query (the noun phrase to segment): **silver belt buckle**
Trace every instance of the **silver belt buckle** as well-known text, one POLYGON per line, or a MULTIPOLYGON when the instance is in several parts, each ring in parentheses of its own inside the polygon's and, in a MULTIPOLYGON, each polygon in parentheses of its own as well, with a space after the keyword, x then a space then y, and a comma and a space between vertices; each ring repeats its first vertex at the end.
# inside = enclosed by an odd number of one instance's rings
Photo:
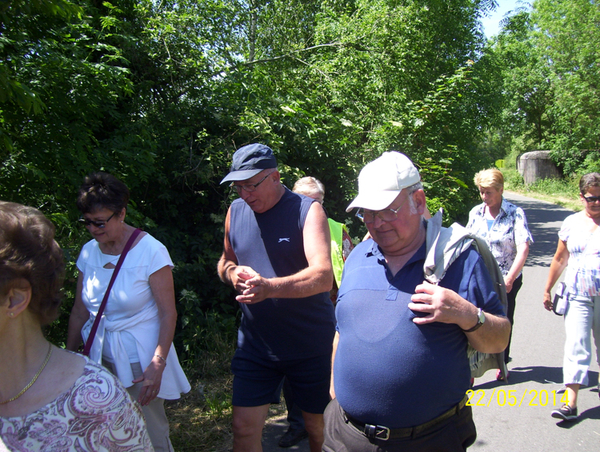
POLYGON ((389 440, 390 436, 390 429, 384 426, 368 424, 365 424, 364 431, 367 437, 382 440, 389 440))

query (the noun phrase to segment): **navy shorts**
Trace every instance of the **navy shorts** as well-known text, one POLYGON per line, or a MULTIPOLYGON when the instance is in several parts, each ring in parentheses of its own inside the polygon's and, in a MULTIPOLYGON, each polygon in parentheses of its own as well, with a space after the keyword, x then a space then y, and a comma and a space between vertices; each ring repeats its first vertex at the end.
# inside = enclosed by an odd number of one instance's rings
POLYGON ((278 401, 283 378, 287 377, 294 395, 295 403, 305 412, 317 414, 322 414, 330 400, 329 392, 331 369, 331 355, 326 355, 304 359, 280 361, 274 361, 263 359, 237 348, 231 364, 231 370, 234 375, 233 386, 233 406, 248 407, 260 406, 278 401))

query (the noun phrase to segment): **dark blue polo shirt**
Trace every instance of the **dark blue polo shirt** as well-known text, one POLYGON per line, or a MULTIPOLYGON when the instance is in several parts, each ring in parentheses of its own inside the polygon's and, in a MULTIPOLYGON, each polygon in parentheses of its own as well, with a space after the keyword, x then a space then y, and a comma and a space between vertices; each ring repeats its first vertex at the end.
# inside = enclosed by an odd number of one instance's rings
MULTIPOLYGON (((423 268, 425 256, 425 243, 396 275, 391 275, 379 248, 373 240, 367 240, 355 248, 346 262, 336 308, 337 327, 340 337, 334 364, 335 392, 340 405, 351 417, 366 423, 383 425, 392 428, 412 427, 431 420, 459 403, 470 386, 470 370, 466 352, 468 343, 465 333, 455 324, 434 323, 417 326, 412 320, 416 314, 407 307, 416 286, 424 281, 423 268)), ((491 278, 479 254, 471 248, 460 256, 450 267, 440 285, 453 290, 486 312, 504 315, 499 299, 493 289, 491 278)))

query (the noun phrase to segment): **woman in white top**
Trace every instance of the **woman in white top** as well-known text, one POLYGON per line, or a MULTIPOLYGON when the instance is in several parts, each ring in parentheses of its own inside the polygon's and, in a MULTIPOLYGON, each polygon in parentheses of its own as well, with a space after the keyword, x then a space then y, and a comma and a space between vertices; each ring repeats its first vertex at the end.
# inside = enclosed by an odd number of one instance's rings
POLYGON ((63 253, 54 239, 54 226, 38 210, 15 203, 0 202, 0 364, 0 450, 27 452, 74 451, 147 452, 153 450, 140 409, 117 379, 105 369, 83 356, 55 347, 46 340, 42 332, 42 326, 49 324, 58 316, 64 271, 63 253))
POLYGON ((598 352, 600 345, 600 227, 600 173, 588 173, 581 177, 579 185, 581 201, 585 209, 569 216, 564 221, 559 232, 558 246, 552 261, 545 288, 543 301, 546 309, 551 311, 553 305, 551 294, 552 288, 566 267, 565 281, 568 304, 564 316, 566 334, 563 365, 563 381, 565 385, 568 403, 552 412, 552 416, 564 420, 573 420, 577 418, 577 397, 580 386, 588 384, 588 371, 593 352, 592 337, 596 346, 596 359, 600 363, 598 352))
MULTIPOLYGON (((172 272, 173 264, 165 247, 150 235, 142 232, 135 240, 114 282, 90 352, 90 358, 107 366, 121 381, 133 397, 141 404, 154 448, 158 451, 173 451, 169 436, 169 428, 163 405, 164 399, 178 399, 181 393, 189 392, 190 386, 182 370, 172 343, 177 319, 172 272)), ((79 272, 76 300, 70 316, 67 349, 75 350, 87 339, 119 257, 135 228, 124 222, 130 192, 125 184, 110 174, 99 172, 87 176, 79 191, 77 205, 83 216, 82 220, 94 239, 85 244, 77 261, 79 272)))

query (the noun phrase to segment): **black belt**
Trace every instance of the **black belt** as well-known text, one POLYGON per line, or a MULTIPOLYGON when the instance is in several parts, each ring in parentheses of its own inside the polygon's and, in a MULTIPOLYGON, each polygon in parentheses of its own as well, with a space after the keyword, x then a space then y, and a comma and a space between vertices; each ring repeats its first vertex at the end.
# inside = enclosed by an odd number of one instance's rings
POLYGON ((432 420, 420 425, 408 428, 403 428, 391 429, 387 427, 379 425, 366 424, 356 420, 351 417, 344 411, 344 416, 346 420, 360 431, 368 438, 373 439, 384 440, 412 437, 416 437, 430 428, 459 413, 462 408, 466 405, 467 399, 466 395, 460 403, 432 420))

